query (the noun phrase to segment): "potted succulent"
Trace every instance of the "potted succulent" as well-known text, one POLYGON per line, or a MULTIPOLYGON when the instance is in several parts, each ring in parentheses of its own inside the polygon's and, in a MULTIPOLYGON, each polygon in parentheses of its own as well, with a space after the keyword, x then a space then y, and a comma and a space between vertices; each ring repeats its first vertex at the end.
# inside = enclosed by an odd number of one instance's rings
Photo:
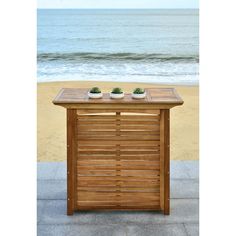
POLYGON ((132 98, 137 99, 142 99, 146 97, 146 93, 144 89, 140 88, 135 88, 132 94, 132 98))
POLYGON ((96 98, 101 98, 103 95, 101 91, 98 87, 93 87, 88 93, 89 98, 98 99, 96 98))
POLYGON ((124 97, 124 93, 121 88, 115 87, 117 88, 113 88, 112 92, 110 93, 110 97, 114 99, 120 99, 124 97))

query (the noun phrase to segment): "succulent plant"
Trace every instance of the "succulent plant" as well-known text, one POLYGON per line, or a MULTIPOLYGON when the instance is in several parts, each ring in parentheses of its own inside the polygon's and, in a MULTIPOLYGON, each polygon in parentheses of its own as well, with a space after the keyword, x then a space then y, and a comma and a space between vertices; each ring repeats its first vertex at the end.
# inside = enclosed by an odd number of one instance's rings
POLYGON ((145 90, 141 88, 135 88, 133 92, 135 94, 144 94, 145 92, 145 90))
POLYGON ((101 91, 98 87, 94 87, 88 92, 93 93, 101 93, 101 91))
POLYGON ((121 88, 116 87, 115 89, 114 87, 111 93, 116 94, 122 94, 123 92, 121 88))

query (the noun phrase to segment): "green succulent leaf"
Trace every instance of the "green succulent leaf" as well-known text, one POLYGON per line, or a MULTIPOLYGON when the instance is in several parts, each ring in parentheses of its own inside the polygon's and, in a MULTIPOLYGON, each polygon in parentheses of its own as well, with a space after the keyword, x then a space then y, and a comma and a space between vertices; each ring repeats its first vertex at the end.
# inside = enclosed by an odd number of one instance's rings
POLYGON ((101 93, 101 92, 100 88, 96 87, 93 87, 90 91, 90 93, 101 93))
POLYGON ((133 92, 135 94, 144 94, 145 92, 145 90, 141 88, 135 88, 133 92))
POLYGON ((115 87, 117 88, 113 88, 112 93, 115 94, 122 94, 123 92, 121 88, 115 87))

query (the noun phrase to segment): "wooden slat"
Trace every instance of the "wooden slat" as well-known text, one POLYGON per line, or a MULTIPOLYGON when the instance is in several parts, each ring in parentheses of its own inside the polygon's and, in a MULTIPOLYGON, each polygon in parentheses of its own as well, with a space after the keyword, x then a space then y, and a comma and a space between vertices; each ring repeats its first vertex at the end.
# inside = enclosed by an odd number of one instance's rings
POLYGON ((78 120, 79 125, 81 126, 98 125, 98 124, 105 125, 111 125, 115 123, 115 122, 121 124, 122 125, 126 125, 130 124, 135 125, 157 125, 159 124, 159 120, 137 120, 135 121, 131 119, 129 120, 121 120, 120 118, 119 122, 116 122, 116 121, 115 117, 114 120, 105 120, 107 119, 101 120, 92 120, 88 119, 83 121, 82 120, 78 120))
MULTIPOLYGON (((99 131, 93 132, 95 131, 86 130, 88 131, 81 131, 78 136, 95 136, 93 137, 102 136, 118 136, 116 132, 112 131, 99 131)), ((155 136, 159 136, 159 132, 153 131, 145 131, 147 130, 139 131, 121 131, 120 129, 119 136, 129 136, 138 135, 155 136)))
POLYGON ((99 186, 108 187, 115 187, 120 186, 116 189, 118 189, 122 187, 135 187, 144 186, 148 188, 149 187, 159 187, 159 182, 155 181, 119 181, 103 180, 97 181, 99 180, 81 181, 79 178, 78 181, 77 186, 80 187, 101 187, 99 186))
MULTIPOLYGON (((94 145, 96 146, 89 145, 91 146, 84 145, 80 145, 82 144, 78 143, 78 151, 89 150, 96 151, 94 150, 100 151, 113 150, 117 147, 115 146, 108 146, 110 145, 104 146, 98 146, 94 145)), ((122 146, 119 148, 126 151, 131 150, 159 150, 159 146, 157 145, 155 146, 122 146)))
MULTIPOLYGON (((161 129, 158 126, 154 125, 142 126, 144 125, 120 125, 120 131, 153 131, 157 132, 161 129)), ((108 125, 104 127, 100 125, 92 125, 89 127, 89 131, 96 133, 94 132, 99 131, 116 131, 116 125, 114 126, 108 126, 108 125)), ((86 126, 78 126, 78 130, 79 130, 83 132, 88 131, 88 127, 86 126)))
POLYGON ((81 171, 90 169, 89 170, 91 171, 96 170, 100 171, 101 170, 133 170, 156 170, 161 166, 159 165, 152 165, 154 166, 148 165, 124 165, 108 166, 104 166, 96 165, 98 166, 88 165, 87 166, 81 165, 77 165, 77 168, 81 171))
MULTIPOLYGON (((147 109, 149 108, 142 109, 135 107, 134 109, 133 107, 128 109, 123 107, 124 108, 120 109, 112 107, 100 109, 96 108, 90 109, 88 107, 85 109, 81 109, 81 108, 77 110, 77 114, 80 115, 84 114, 82 115, 100 114, 113 114, 117 112, 121 112, 127 114, 132 114, 132 115, 136 113, 142 114, 153 115, 158 115, 160 114, 160 110, 156 109, 158 108, 156 106, 155 109, 147 109)), ((66 104, 65 104, 66 106, 68 105, 66 104)))
POLYGON ((148 186, 136 187, 120 187, 118 191, 118 189, 117 186, 113 187, 112 186, 106 187, 108 186, 102 187, 104 186, 90 187, 89 186, 81 187, 77 186, 77 191, 83 191, 85 192, 89 191, 100 192, 120 192, 118 193, 127 192, 143 192, 148 193, 150 192, 155 193, 159 193, 159 187, 157 186, 152 187, 148 186))
MULTIPOLYGON (((147 154, 143 155, 142 153, 133 154, 131 151, 129 154, 124 154, 120 155, 119 159, 122 160, 139 160, 154 161, 159 160, 160 154, 158 153, 147 154)), ((102 155, 98 153, 96 154, 82 154, 80 153, 79 157, 78 155, 79 160, 117 160, 117 156, 115 154, 111 155, 109 152, 107 155, 103 154, 102 155)))
MULTIPOLYGON (((120 120, 124 120, 124 121, 128 120, 135 121, 156 121, 160 119, 160 116, 158 115, 147 115, 143 114, 145 115, 120 115, 120 120)), ((114 121, 116 119, 116 115, 77 115, 77 119, 81 122, 87 121, 88 120, 92 121, 103 120, 108 120, 114 121)))
MULTIPOLYGON (((132 177, 136 176, 145 175, 145 177, 151 177, 156 176, 160 174, 159 170, 121 170, 119 175, 121 176, 132 177)), ((78 175, 81 176, 117 176, 116 171, 117 170, 92 170, 88 169, 86 170, 82 170, 78 171, 78 175)))
POLYGON ((106 145, 108 146, 96 145, 91 146, 93 145, 83 145, 79 143, 78 144, 78 151, 89 150, 91 150, 95 151, 93 150, 101 151, 114 150, 116 146, 112 145, 113 146, 106 145))
MULTIPOLYGON (((155 146, 160 143, 157 141, 139 141, 128 141, 130 142, 120 140, 116 141, 112 140, 107 140, 105 144, 108 145, 114 145, 131 146, 135 146, 133 145, 141 146, 139 145, 148 146, 155 146)), ((79 143, 79 145, 91 145, 89 144, 96 145, 103 145, 104 147, 104 141, 96 140, 97 141, 84 140, 80 140, 79 143)))
POLYGON ((91 206, 93 205, 87 206, 83 206, 77 205, 77 210, 81 211, 82 210, 86 210, 84 211, 91 210, 97 210, 108 211, 119 210, 121 211, 126 210, 124 211, 131 210, 137 210, 154 211, 159 211, 160 209, 160 205, 158 204, 154 204, 150 206, 142 205, 138 205, 120 206, 111 206, 103 204, 105 205, 101 206, 91 206))
POLYGON ((98 154, 102 155, 100 154, 107 155, 115 155, 116 153, 116 151, 114 150, 112 151, 108 149, 109 150, 91 150, 87 149, 85 150, 79 150, 79 156, 86 155, 91 155, 95 154, 94 155, 98 154))
POLYGON ((87 206, 87 207, 90 206, 135 206, 133 205, 139 206, 137 205, 146 206, 152 206, 157 204, 157 200, 148 200, 150 201, 137 200, 131 199, 133 200, 120 200, 120 201, 115 199, 115 200, 97 201, 77 201, 77 203, 80 207, 87 206))
POLYGON ((157 125, 159 124, 159 120, 155 119, 156 120, 131 120, 133 119, 128 120, 124 120, 120 119, 117 123, 116 118, 113 119, 115 120, 105 120, 107 119, 101 120, 89 119, 82 121, 83 120, 78 120, 78 125, 81 126, 85 126, 92 125, 97 126, 95 125, 101 124, 102 126, 111 125, 117 124, 124 125, 142 125, 146 126, 153 125, 157 125))
MULTIPOLYGON (((137 155, 135 154, 139 155, 154 154, 159 154, 159 150, 148 150, 150 151, 144 150, 140 150, 136 151, 130 150, 126 150, 128 151, 120 151, 120 155, 130 155, 128 154, 137 155)), ((105 154, 109 155, 116 154, 116 150, 113 151, 109 150, 104 151, 88 150, 80 150, 79 152, 79 156, 86 155, 91 155, 102 154, 107 155, 105 154)))
POLYGON ((80 158, 77 162, 78 167, 79 166, 83 166, 83 165, 87 166, 91 165, 94 166, 98 166, 102 165, 109 166, 109 165, 114 166, 118 164, 122 166, 130 166, 128 165, 135 166, 139 166, 137 165, 143 166, 147 165, 156 166, 160 166, 160 164, 159 160, 152 161, 142 160, 135 160, 137 161, 131 160, 133 161, 125 160, 120 160, 118 161, 114 159, 115 160, 89 160, 91 159, 84 160, 80 160, 80 158))
MULTIPOLYGON (((147 117, 160 117, 160 110, 156 110, 155 113, 156 114, 143 114, 130 112, 128 113, 123 112, 121 113, 120 111, 120 116, 125 119, 125 118, 134 117, 138 118, 147 117)), ((98 119, 101 118, 105 117, 110 118, 114 118, 112 117, 116 116, 116 112, 110 113, 102 113, 86 114, 82 114, 81 116, 80 111, 77 111, 77 116, 82 118, 97 117, 98 119)))
POLYGON ((94 171, 87 169, 89 170, 79 170, 78 175, 79 176, 116 176, 116 171, 112 170, 102 171, 94 171))
MULTIPOLYGON (((121 200, 130 200, 134 198, 134 197, 133 193, 125 193, 125 192, 121 194, 122 193, 112 192, 78 192, 78 199, 82 200, 80 201, 93 200, 97 200, 103 201, 107 199, 110 200, 120 199, 121 200)), ((135 195, 135 199, 146 200, 152 200, 159 201, 160 199, 159 195, 156 193, 136 193, 135 195)))
POLYGON ((139 176, 131 177, 127 178, 127 176, 112 176, 114 177, 108 176, 78 176, 78 179, 81 181, 88 181, 92 180, 103 181, 121 181, 143 181, 147 182, 152 181, 160 182, 159 179, 160 179, 158 175, 156 176, 150 176, 152 177, 144 176, 139 176))
POLYGON ((83 135, 77 135, 77 139, 80 140, 102 140, 106 141, 112 138, 112 140, 116 140, 117 141, 121 140, 126 141, 124 140, 128 141, 149 140, 149 141, 160 140, 160 135, 149 135, 141 136, 136 135, 122 136, 111 136, 109 139, 109 136, 101 136, 83 135))

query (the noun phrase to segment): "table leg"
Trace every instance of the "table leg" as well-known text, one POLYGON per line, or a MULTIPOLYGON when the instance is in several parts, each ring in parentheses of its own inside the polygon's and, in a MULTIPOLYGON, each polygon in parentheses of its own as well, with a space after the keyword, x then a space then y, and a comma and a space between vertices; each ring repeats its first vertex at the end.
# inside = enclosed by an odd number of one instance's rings
POLYGON ((169 142, 170 136, 170 113, 168 109, 162 109, 161 112, 160 125, 160 129, 161 157, 161 172, 160 170, 161 178, 161 207, 164 212, 165 216, 170 214, 170 140, 169 142))
POLYGON ((67 109, 67 215, 73 215, 73 213, 75 208, 76 194, 75 196, 76 186, 76 124, 77 118, 76 109, 67 109))

